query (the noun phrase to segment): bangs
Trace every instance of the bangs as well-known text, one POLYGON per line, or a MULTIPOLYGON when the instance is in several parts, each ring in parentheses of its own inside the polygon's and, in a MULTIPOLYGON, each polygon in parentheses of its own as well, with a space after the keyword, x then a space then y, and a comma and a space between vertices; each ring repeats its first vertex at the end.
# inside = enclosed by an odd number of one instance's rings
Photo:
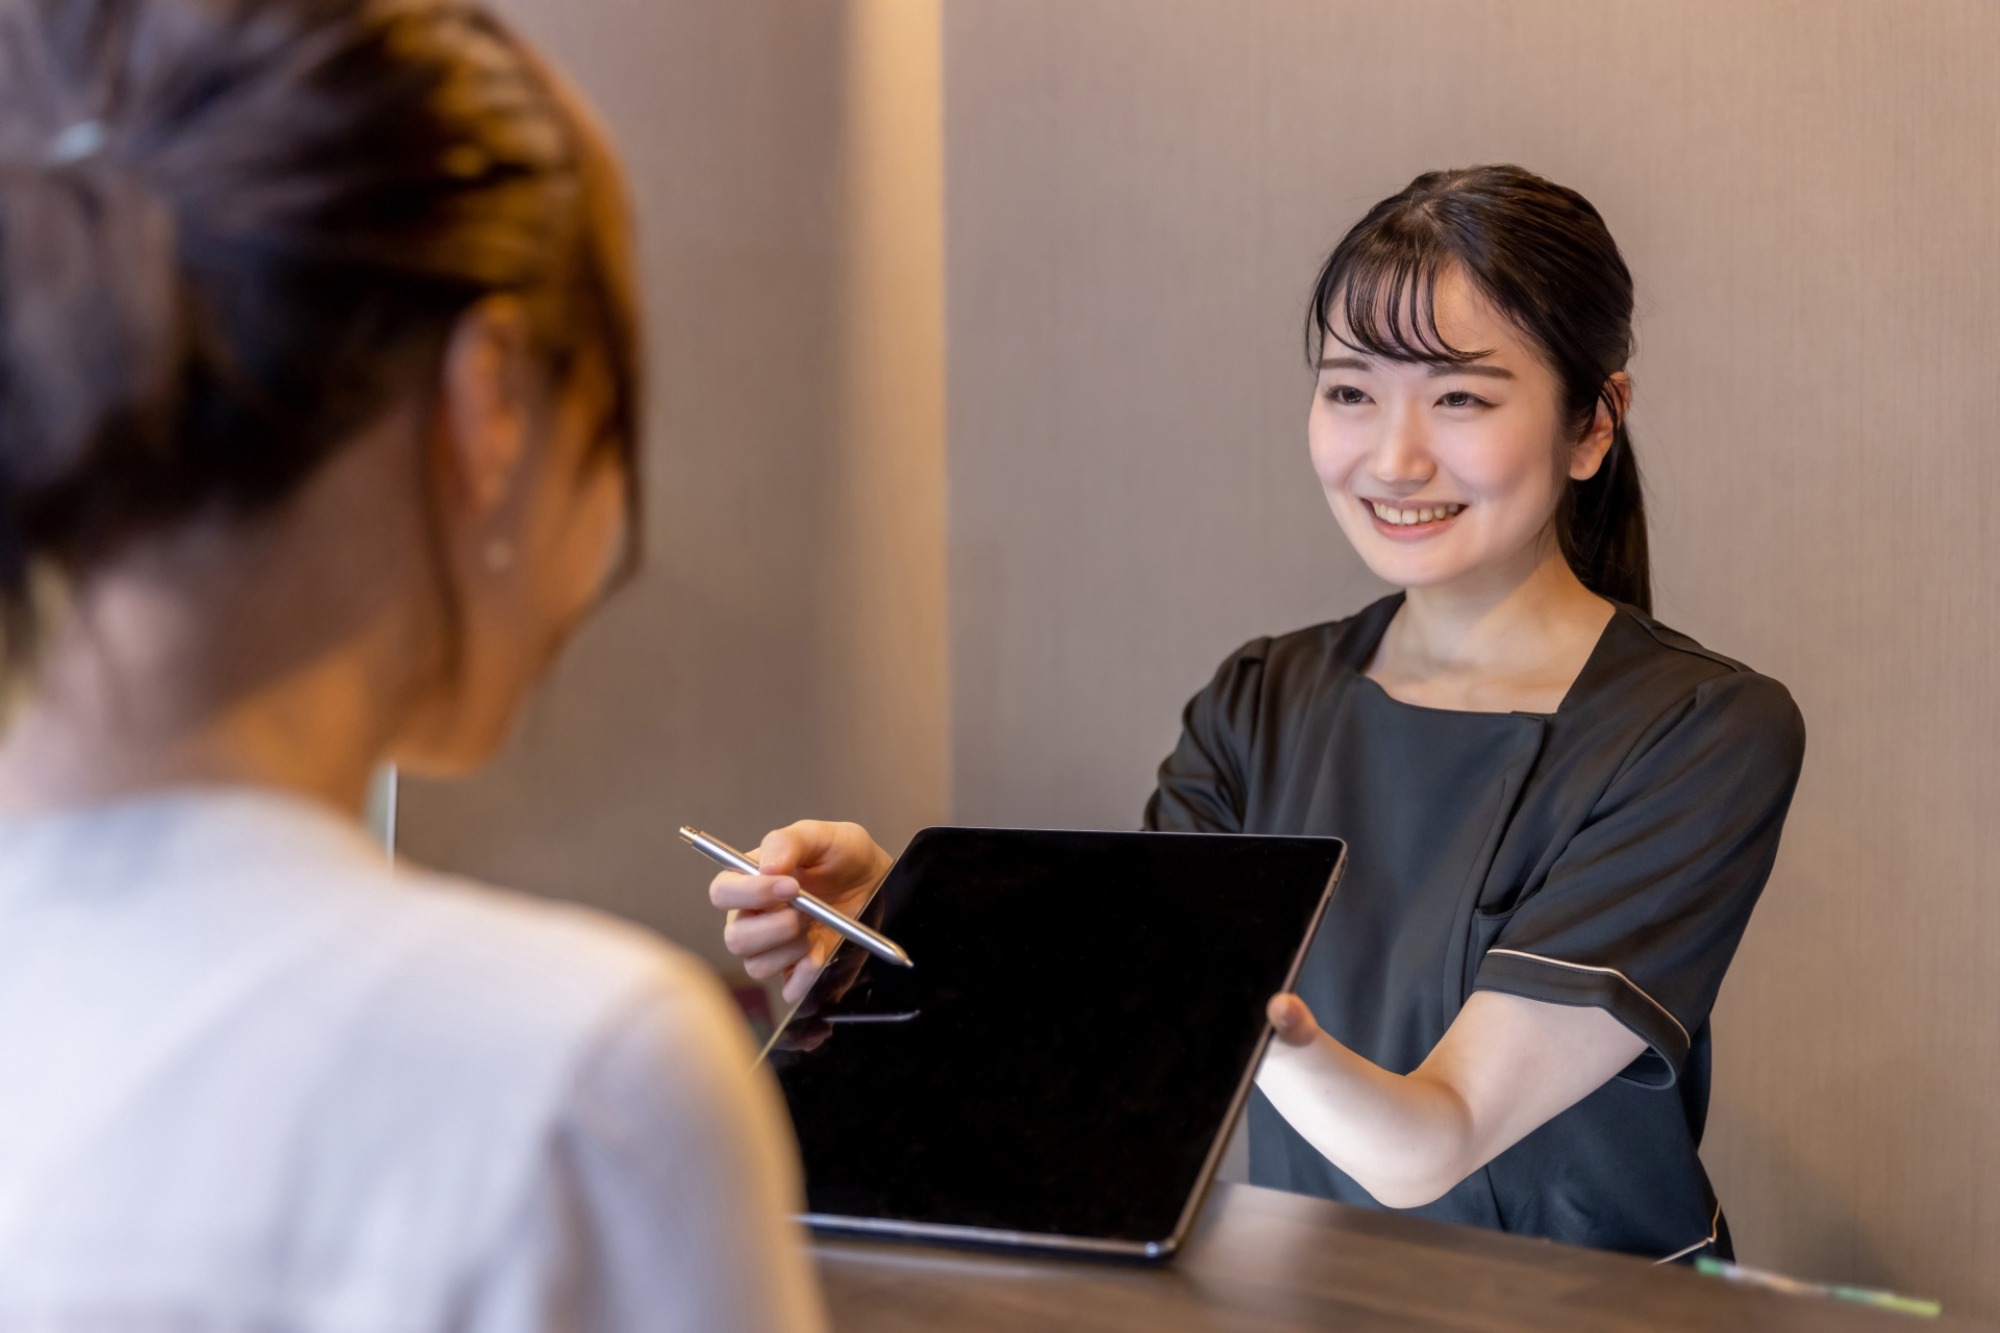
POLYGON ((1329 256, 1316 285, 1306 331, 1308 362, 1317 367, 1329 339, 1364 355, 1400 362, 1465 364, 1491 354, 1493 349, 1454 348, 1439 334, 1434 310, 1437 281, 1449 268, 1465 268, 1431 228, 1405 225, 1356 230, 1329 256))

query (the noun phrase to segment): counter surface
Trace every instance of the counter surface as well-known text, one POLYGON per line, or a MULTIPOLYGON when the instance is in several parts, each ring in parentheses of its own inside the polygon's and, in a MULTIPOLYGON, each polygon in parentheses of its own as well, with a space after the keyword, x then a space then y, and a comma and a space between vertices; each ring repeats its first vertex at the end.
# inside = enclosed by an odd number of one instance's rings
POLYGON ((1785 1296, 1627 1257, 1368 1210, 1248 1186, 1216 1185, 1190 1245, 1176 1261, 1157 1267, 987 1254, 884 1242, 821 1239, 814 1246, 836 1329, 858 1333, 939 1330, 966 1333, 1021 1329, 1278 1332, 1340 1328, 1378 1330, 1477 1330, 1483 1333, 1619 1333, 1628 1331, 1747 1329, 1770 1331, 1917 1333, 1985 1327, 1948 1317, 1931 1321, 1834 1300, 1785 1296))

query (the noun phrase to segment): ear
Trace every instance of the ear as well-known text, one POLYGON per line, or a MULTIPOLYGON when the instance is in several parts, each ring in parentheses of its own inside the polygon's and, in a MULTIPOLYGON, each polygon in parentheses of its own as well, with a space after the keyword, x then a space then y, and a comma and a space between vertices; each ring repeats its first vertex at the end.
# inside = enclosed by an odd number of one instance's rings
POLYGON ((525 455, 531 424, 531 337, 525 310, 514 296, 493 296, 477 302, 460 317, 447 342, 441 369, 438 445, 448 477, 448 493, 475 518, 485 517, 505 502, 513 488, 525 455))
POLYGON ((1606 383, 1606 393, 1597 400, 1591 422, 1586 432, 1572 450, 1567 475, 1574 481, 1585 481, 1596 475, 1614 441, 1617 427, 1625 418, 1631 400, 1632 382, 1627 372, 1619 371, 1610 376, 1606 383), (1615 412, 1604 400, 1608 396, 1615 405, 1615 412))

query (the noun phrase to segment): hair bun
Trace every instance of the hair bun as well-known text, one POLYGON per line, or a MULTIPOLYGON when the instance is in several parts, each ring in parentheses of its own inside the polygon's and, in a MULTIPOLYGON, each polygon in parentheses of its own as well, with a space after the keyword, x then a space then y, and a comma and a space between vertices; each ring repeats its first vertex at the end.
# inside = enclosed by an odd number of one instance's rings
MULTIPOLYGON (((530 296, 551 359, 587 342, 629 341, 595 275, 602 273, 584 217, 576 127, 537 64, 480 2, 465 0, 0 0, 0 673, 33 657, 28 568, 40 562, 73 579, 143 535, 212 514, 251 516, 284 501, 365 425, 430 375, 460 313, 499 290, 530 296), (115 106, 116 123, 76 111, 115 106)), ((630 348, 608 347, 615 367, 629 366, 630 348)), ((635 396, 629 373, 619 379, 620 404, 635 396)))
POLYGON ((86 513, 49 513, 48 508, 75 510, 75 497, 62 498, 74 473, 114 455, 157 460, 168 451, 184 364, 193 341, 178 260, 175 217, 165 201, 126 173, 58 171, 13 169, 0 178, 0 437, 0 504, 33 540, 71 541, 86 534, 56 530, 57 520, 84 521, 86 513))

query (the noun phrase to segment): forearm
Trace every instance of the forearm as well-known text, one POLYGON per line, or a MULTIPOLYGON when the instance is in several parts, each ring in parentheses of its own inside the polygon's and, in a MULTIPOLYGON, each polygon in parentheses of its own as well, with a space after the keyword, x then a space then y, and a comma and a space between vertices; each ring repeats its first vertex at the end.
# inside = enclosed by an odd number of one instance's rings
POLYGON ((1482 991, 1473 994, 1420 1068, 1408 1076, 1393 1074, 1341 1045, 1319 1029, 1297 996, 1275 997, 1269 1012, 1277 1033, 1258 1075, 1258 1085, 1288 1122, 1313 1146, 1387 1207, 1408 1208, 1431 1202, 1539 1126, 1606 1083, 1645 1049, 1645 1042, 1607 1012, 1482 991))
POLYGON ((1416 1207, 1437 1199, 1480 1164, 1473 1152, 1473 1119, 1465 1102, 1452 1087, 1418 1072, 1409 1076, 1393 1074, 1356 1054, 1321 1032, 1303 1047, 1273 1041, 1258 1074, 1257 1085, 1293 1128, 1381 1204, 1396 1208, 1416 1207))

